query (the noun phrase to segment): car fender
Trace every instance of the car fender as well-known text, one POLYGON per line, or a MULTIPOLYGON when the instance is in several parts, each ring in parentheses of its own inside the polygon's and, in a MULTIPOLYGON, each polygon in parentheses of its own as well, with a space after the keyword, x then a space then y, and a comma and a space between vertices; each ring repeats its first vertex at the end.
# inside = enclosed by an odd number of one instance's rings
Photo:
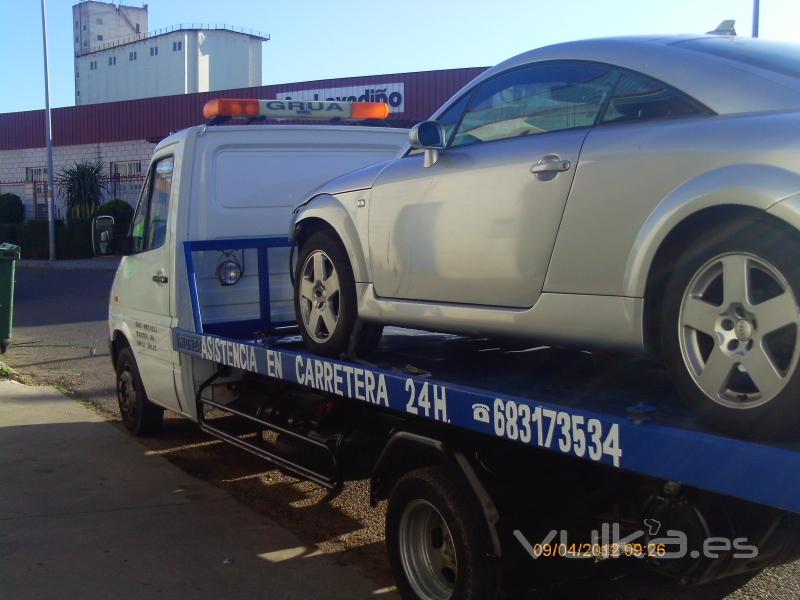
MULTIPOLYGON (((775 166, 752 164, 726 166, 706 172, 686 182, 675 189, 658 204, 645 221, 629 253, 625 271, 623 296, 643 298, 651 265, 660 246, 671 231, 685 219, 698 212, 716 206, 728 205, 748 207, 766 211, 772 207, 780 206, 783 200, 796 195, 800 189, 800 174, 775 166)), ((770 211, 790 222, 800 223, 800 200, 783 208, 770 211)))
POLYGON ((800 191, 773 204, 766 212, 784 221, 799 231, 800 231, 800 191))
POLYGON ((291 241, 295 242, 301 229, 308 224, 313 225, 313 221, 323 222, 334 230, 345 248, 350 261, 356 283, 370 282, 364 249, 353 217, 358 209, 358 200, 369 193, 367 189, 335 195, 325 193, 316 195, 295 210, 291 231, 291 241))

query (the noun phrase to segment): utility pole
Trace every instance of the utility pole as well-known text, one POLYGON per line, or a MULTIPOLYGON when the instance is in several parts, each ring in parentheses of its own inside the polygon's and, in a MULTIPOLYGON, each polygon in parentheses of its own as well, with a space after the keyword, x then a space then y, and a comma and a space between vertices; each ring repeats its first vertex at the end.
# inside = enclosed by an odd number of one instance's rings
POLYGON ((752 38, 758 38, 759 34, 759 20, 760 4, 760 0, 754 0, 753 5, 753 13, 752 38))
POLYGON ((54 261, 56 257, 55 248, 55 226, 54 203, 54 193, 55 189, 52 141, 50 98, 49 89, 49 74, 46 19, 46 11, 45 0, 41 0, 42 31, 43 43, 44 67, 45 95, 45 126, 47 142, 48 172, 47 204, 48 216, 49 259, 54 261))

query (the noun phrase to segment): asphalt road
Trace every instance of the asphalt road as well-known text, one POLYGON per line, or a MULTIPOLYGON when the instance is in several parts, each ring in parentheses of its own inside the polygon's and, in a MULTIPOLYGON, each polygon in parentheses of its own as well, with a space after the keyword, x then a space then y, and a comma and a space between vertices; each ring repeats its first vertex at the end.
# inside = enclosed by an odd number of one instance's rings
MULTIPOLYGON (((358 567, 381 587, 393 585, 383 546, 383 508, 369 508, 366 482, 349 483, 338 497, 330 499, 323 490, 308 482, 299 482, 268 467, 255 457, 202 435, 188 420, 173 415, 168 418, 160 437, 142 441, 152 453, 160 454, 192 475, 226 490, 246 505, 283 523, 304 543, 332 556, 336 561, 358 567)), ((101 271, 67 271, 25 268, 17 271, 16 319, 11 349, 1 359, 38 383, 54 385, 95 406, 107 419, 118 423, 113 374, 107 346, 107 302, 113 273, 101 271)), ((733 600, 800 598, 800 562, 764 571, 756 576, 738 577, 698 588, 686 588, 640 573, 601 568, 576 571, 575 576, 542 585, 533 598, 593 597, 599 599, 657 598, 670 599, 704 599, 729 598, 733 600)))

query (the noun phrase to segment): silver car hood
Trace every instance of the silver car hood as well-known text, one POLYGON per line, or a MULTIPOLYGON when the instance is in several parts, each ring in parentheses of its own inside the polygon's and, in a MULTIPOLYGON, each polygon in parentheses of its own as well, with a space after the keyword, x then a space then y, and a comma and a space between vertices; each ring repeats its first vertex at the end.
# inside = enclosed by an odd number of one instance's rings
POLYGON ((359 169, 333 179, 317 188, 311 197, 321 194, 334 194, 367 189, 371 188, 378 176, 387 165, 395 159, 392 159, 359 169))

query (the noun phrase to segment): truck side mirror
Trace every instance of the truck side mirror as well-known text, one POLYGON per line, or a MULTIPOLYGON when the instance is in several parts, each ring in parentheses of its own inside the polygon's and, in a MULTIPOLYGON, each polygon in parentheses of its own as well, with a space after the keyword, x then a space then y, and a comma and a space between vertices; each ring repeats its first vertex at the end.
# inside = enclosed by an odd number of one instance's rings
POLYGON ((409 133, 409 141, 413 149, 425 149, 424 167, 428 168, 434 165, 438 160, 438 155, 439 151, 444 149, 446 144, 446 134, 443 126, 436 121, 423 121, 412 128, 409 133))
POLYGON ((92 246, 94 255, 99 256, 112 254, 114 243, 114 217, 104 215, 96 217, 92 220, 92 246))

